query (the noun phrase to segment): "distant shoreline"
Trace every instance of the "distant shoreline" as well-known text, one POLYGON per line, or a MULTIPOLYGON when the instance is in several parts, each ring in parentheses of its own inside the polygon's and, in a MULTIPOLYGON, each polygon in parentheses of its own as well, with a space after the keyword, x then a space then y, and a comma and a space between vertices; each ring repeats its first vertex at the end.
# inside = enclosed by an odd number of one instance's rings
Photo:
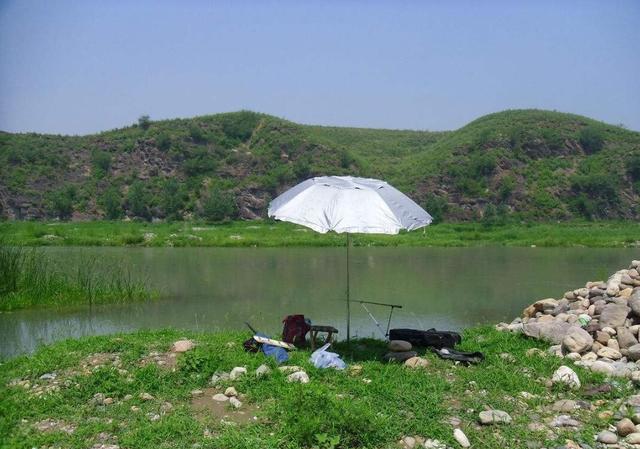
MULTIPOLYGON (((346 245, 346 236, 333 233, 321 234, 300 226, 268 220, 260 221, 237 221, 224 224, 209 224, 201 222, 189 222, 157 223, 114 221, 52 222, 11 221, 0 223, 0 234, 4 242, 11 245, 36 246, 186 247, 337 247, 346 245)), ((419 230, 394 236, 353 234, 353 246, 452 247, 504 246, 513 247, 585 247, 640 248, 640 223, 613 221, 592 222, 532 223, 514 223, 487 226, 481 223, 442 223, 419 230)))

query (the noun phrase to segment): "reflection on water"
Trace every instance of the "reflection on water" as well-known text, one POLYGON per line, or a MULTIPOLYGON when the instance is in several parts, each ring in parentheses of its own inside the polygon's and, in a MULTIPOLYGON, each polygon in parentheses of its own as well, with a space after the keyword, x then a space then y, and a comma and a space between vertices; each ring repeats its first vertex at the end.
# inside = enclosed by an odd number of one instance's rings
MULTIPOLYGON (((54 248, 46 250, 70 267, 73 261, 89 256, 103 262, 117 261, 130 267, 161 292, 161 300, 143 303, 103 306, 70 311, 32 310, 0 314, 0 355, 8 356, 32 350, 40 344, 71 337, 119 332, 143 328, 175 327, 199 330, 244 329, 244 322, 249 320, 256 328, 275 334, 280 332, 282 319, 286 314, 303 313, 317 323, 335 325, 344 335, 345 319, 346 260, 344 248, 280 248, 276 249, 178 248, 54 248)), ((402 304, 403 308, 394 312, 392 325, 425 328, 459 329, 471 325, 510 319, 535 299, 560 295, 566 290, 582 286, 588 280, 602 279, 640 255, 638 249, 601 249, 485 248, 354 248, 351 260, 351 298, 402 304)), ((359 304, 352 304, 352 333, 361 336, 381 336, 374 323, 359 304)), ((368 306, 380 322, 386 324, 388 309, 368 306)))

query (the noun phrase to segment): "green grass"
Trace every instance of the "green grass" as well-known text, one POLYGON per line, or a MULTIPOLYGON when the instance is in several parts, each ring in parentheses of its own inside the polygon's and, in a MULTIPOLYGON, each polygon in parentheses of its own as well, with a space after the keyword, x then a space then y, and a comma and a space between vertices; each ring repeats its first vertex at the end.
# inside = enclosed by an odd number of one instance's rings
POLYGON ((484 327, 465 331, 463 349, 484 351, 487 359, 478 366, 465 367, 425 354, 431 363, 427 371, 411 370, 400 365, 380 363, 384 343, 366 339, 352 344, 350 352, 343 343, 335 346, 350 365, 357 363, 363 367, 360 373, 316 369, 308 363, 309 352, 293 351, 289 364, 301 366, 312 378, 309 384, 289 384, 282 373, 274 371, 265 378, 257 379, 252 373, 261 363, 274 364, 261 354, 243 352, 242 343, 248 333, 197 333, 174 330, 149 331, 64 341, 40 349, 33 355, 8 360, 0 365, 0 447, 18 449, 54 445, 69 448, 92 447, 101 432, 117 438, 118 445, 131 449, 156 448, 311 448, 324 436, 337 440, 339 448, 393 448, 401 437, 408 435, 436 438, 456 448, 448 418, 455 417, 462 419, 462 428, 475 448, 528 448, 528 442, 543 442, 549 447, 560 446, 567 438, 591 444, 595 434, 610 422, 597 417, 598 412, 613 409, 613 400, 633 394, 629 382, 618 381, 612 392, 595 398, 594 411, 576 411, 573 415, 584 423, 580 429, 554 429, 553 437, 528 430, 527 425, 534 419, 542 422, 558 413, 547 412, 545 407, 562 398, 594 401, 583 394, 585 385, 602 383, 603 377, 575 367, 584 388, 576 392, 544 385, 563 360, 554 357, 526 356, 526 350, 535 347, 545 347, 543 343, 484 327), (243 395, 244 407, 251 407, 259 420, 237 426, 225 425, 211 415, 197 416, 190 406, 191 390, 206 388, 214 371, 230 371, 234 366, 247 366, 249 374, 234 382, 226 381, 219 386, 220 392, 232 384, 243 395), (185 337, 195 339, 196 349, 179 356, 175 372, 153 364, 143 365, 140 360, 152 351, 166 352, 174 340, 185 337), (486 407, 506 410, 514 419, 511 425, 483 427, 476 425, 478 414, 486 407), (72 434, 60 432, 44 433, 35 429, 34 424, 45 419, 54 419, 76 427, 72 434), (117 366, 109 363, 83 370, 89 357, 98 353, 120 357, 117 366), (33 393, 51 383, 38 378, 49 372, 56 372, 59 389, 38 396, 33 393), (97 392, 113 398, 114 404, 103 406, 91 402, 97 392), (144 392, 154 396, 154 400, 142 401, 138 396, 144 392), (173 409, 161 414, 161 406, 170 401, 173 409), (523 390, 536 396, 527 400, 519 396, 523 390), (158 421, 150 420, 148 413, 161 415, 158 421), (19 380, 30 382, 27 388, 16 385, 19 380), (132 413, 132 405, 141 409, 132 413))
POLYGON ((89 259, 79 261, 76 266, 60 268, 39 249, 13 246, 0 242, 0 311, 4 311, 35 307, 70 307, 74 306, 135 301, 153 298, 154 294, 142 281, 134 279, 131 272, 120 266, 106 266, 89 259))
MULTIPOLYGON (((320 234, 306 228, 287 223, 268 221, 239 222, 216 225, 193 222, 159 223, 109 221, 75 222, 0 222, 0 232, 8 243, 16 245, 39 246, 144 246, 154 247, 175 246, 265 247, 308 246, 341 246, 346 244, 346 236, 333 233, 320 234)), ((630 247, 640 245, 640 223, 626 222, 567 222, 563 223, 547 223, 513 224, 486 226, 480 223, 442 223, 409 233, 404 232, 396 236, 353 234, 353 243, 357 246, 429 246, 433 247, 468 246, 522 246, 567 247, 577 246, 592 247, 630 247)))

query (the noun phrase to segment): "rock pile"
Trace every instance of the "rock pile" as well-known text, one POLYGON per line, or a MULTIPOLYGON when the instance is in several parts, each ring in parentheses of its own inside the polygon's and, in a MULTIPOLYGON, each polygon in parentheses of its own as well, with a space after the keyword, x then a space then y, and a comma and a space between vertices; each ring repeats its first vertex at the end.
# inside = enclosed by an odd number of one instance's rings
POLYGON ((568 358, 576 364, 606 375, 632 379, 636 384, 640 384, 640 345, 639 341, 640 319, 640 260, 633 260, 628 269, 619 270, 606 281, 587 282, 585 286, 565 293, 562 298, 557 299, 551 298, 539 300, 525 309, 521 318, 514 319, 510 324, 500 323, 495 327, 499 330, 523 333, 531 337, 551 341, 554 345, 549 348, 555 355, 568 358))
POLYGON ((384 355, 384 360, 389 362, 393 361, 400 362, 404 362, 407 360, 417 356, 417 352, 413 351, 411 343, 406 341, 400 340, 390 340, 388 343, 389 352, 384 355))

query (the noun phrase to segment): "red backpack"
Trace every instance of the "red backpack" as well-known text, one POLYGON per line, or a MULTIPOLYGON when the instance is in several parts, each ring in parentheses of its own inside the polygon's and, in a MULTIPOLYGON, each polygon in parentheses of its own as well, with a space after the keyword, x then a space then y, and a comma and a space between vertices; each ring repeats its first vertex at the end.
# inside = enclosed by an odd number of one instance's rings
POLYGON ((297 346, 305 345, 305 337, 310 328, 309 323, 305 320, 304 315, 288 315, 283 321, 284 324, 282 337, 284 342, 291 343, 297 346))

